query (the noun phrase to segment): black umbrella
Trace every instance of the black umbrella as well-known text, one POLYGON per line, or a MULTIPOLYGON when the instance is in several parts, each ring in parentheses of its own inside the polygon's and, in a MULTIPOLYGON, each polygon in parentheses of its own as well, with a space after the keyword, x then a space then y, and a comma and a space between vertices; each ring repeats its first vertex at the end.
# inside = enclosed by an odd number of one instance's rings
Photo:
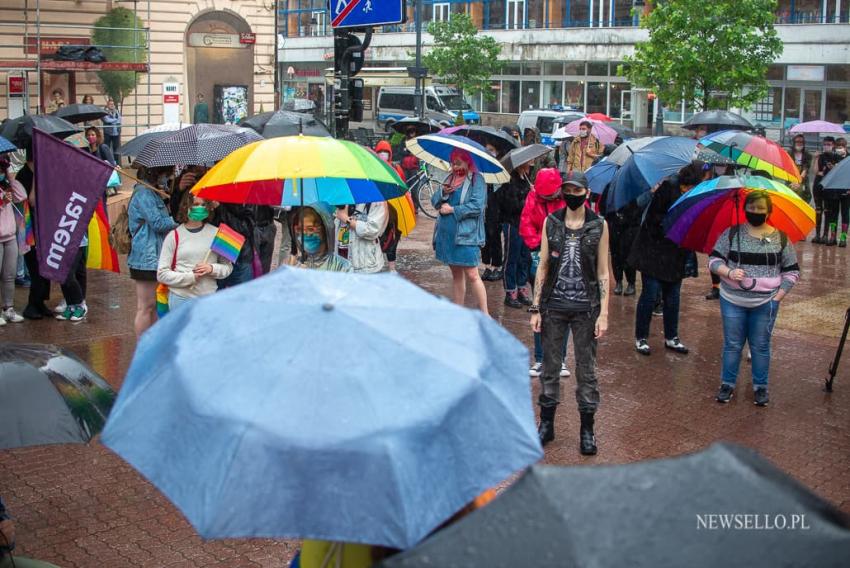
POLYGON ((723 110, 711 110, 700 112, 695 114, 682 125, 683 129, 696 130, 698 126, 706 126, 710 132, 718 130, 749 130, 754 127, 748 120, 738 114, 723 110))
POLYGON ((830 567, 846 566, 850 551, 850 518, 749 449, 727 444, 716 444, 701 452, 688 456, 616 466, 580 467, 535 466, 493 502, 436 534, 410 550, 385 561, 381 566, 389 568, 485 566, 491 568, 526 566, 561 568, 577 566, 628 567, 807 566, 830 567))
POLYGON ((159 167, 181 165, 202 165, 218 161, 237 149, 250 143, 262 140, 262 137, 251 129, 230 125, 196 124, 171 133, 169 136, 157 138, 148 142, 136 157, 135 164, 147 167, 159 167))
POLYGON ((0 343, 0 449, 59 443, 86 443, 103 428, 116 394, 105 380, 74 356, 53 345, 0 343))
POLYGON ((850 159, 845 158, 835 165, 832 169, 823 179, 821 183, 824 189, 835 190, 845 190, 850 189, 850 159))
POLYGON ((541 144, 533 144, 526 146, 516 148, 508 152, 500 161, 503 166, 510 172, 519 166, 545 155, 554 149, 541 144))
POLYGON ((88 104, 80 104, 76 103, 60 107, 53 115, 64 119, 72 123, 78 123, 97 120, 109 114, 105 108, 96 105, 88 104))
POLYGON ((9 140, 19 147, 25 147, 32 141, 33 128, 37 128, 58 138, 64 139, 82 130, 62 118, 52 115, 28 115, 6 120, 0 126, 0 135, 9 140))
POLYGON ((405 117, 392 124, 391 128, 396 131, 405 134, 410 127, 415 127, 417 136, 425 134, 429 134, 439 132, 443 127, 437 122, 432 119, 421 119, 414 117, 405 117))
POLYGON ((519 147, 519 142, 507 133, 489 126, 471 125, 462 125, 445 129, 444 133, 465 136, 483 145, 490 144, 498 150, 499 155, 503 155, 515 148, 519 147))
POLYGON ((127 156, 134 157, 138 155, 150 141, 167 137, 172 135, 177 131, 158 131, 156 132, 149 132, 136 136, 120 147, 118 153, 123 156, 127 156))
POLYGON ((636 138, 637 134, 632 130, 619 122, 618 121, 604 123, 609 127, 616 131, 619 137, 623 139, 623 140, 636 138))
POLYGON ((330 137, 331 135, 327 128, 319 121, 312 116, 301 113, 280 110, 276 111, 257 114, 240 122, 240 126, 250 128, 266 139, 271 138, 302 134, 306 135, 330 137))
POLYGON ((693 159, 695 160, 714 165, 737 165, 737 162, 712 150, 705 148, 698 148, 693 159))

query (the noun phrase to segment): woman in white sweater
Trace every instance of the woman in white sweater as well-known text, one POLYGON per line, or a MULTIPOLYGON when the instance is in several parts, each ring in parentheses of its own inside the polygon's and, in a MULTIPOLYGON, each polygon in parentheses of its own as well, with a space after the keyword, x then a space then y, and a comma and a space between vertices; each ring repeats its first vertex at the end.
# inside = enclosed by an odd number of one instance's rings
POLYGON ((233 268, 230 261, 211 251, 211 246, 218 230, 215 226, 205 223, 213 204, 197 197, 188 211, 188 221, 180 225, 166 236, 162 247, 157 270, 157 280, 169 287, 169 310, 174 310, 180 305, 194 298, 211 294, 217 290, 216 280, 225 278, 231 273, 233 268))

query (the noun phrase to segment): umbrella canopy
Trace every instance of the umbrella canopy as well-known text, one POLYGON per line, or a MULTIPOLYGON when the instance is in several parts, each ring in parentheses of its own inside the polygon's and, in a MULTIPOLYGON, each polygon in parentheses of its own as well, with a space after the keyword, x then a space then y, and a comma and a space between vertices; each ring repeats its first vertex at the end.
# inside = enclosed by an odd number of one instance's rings
POLYGON ((4 153, 16 151, 18 148, 10 141, 4 137, 0 136, 0 153, 4 153))
POLYGON ((0 127, 0 135, 19 147, 24 147, 31 143, 34 127, 58 138, 63 139, 81 131, 81 129, 62 118, 52 115, 33 115, 27 114, 20 117, 5 120, 0 127))
POLYGON ((654 141, 667 137, 665 136, 658 136, 656 137, 647 137, 637 138, 625 142, 617 147, 606 159, 609 161, 621 166, 636 152, 654 141))
POLYGON ((206 199, 230 203, 284 206, 296 206, 322 201, 335 205, 377 202, 403 196, 408 189, 392 167, 370 150, 352 142, 330 138, 299 135, 268 139, 239 148, 209 170, 193 188, 192 192, 206 199))
POLYGON ((74 356, 53 345, 0 343, 0 450, 27 446, 66 443, 86 443, 103 428, 116 394, 103 379, 74 356))
POLYGON ((510 179, 509 174, 499 162, 489 154, 483 146, 467 137, 439 133, 441 134, 425 135, 406 141, 407 148, 418 158, 426 163, 444 171, 450 171, 449 159, 452 152, 456 149, 465 150, 471 155, 476 168, 486 183, 500 184, 506 182, 510 179))
POLYGON ((613 211, 621 209, 649 190, 659 182, 665 178, 676 173, 683 167, 691 162, 697 143, 694 139, 688 138, 672 136, 660 138, 646 145, 629 158, 619 170, 614 181, 613 191, 609 191, 608 198, 608 211, 613 211))
POLYGON ((135 163, 147 167, 158 167, 182 165, 201 165, 218 161, 244 145, 264 139, 251 129, 229 125, 197 124, 149 141, 137 156, 135 163))
POLYGON ((799 183, 801 179, 799 170, 790 155, 777 143, 757 135, 735 130, 726 130, 707 135, 699 141, 702 146, 719 154, 734 160, 737 164, 751 169, 764 171, 773 177, 788 182, 799 183))
POLYGON ((521 165, 537 159, 551 152, 553 148, 540 144, 534 144, 526 146, 518 147, 510 151, 501 159, 501 163, 507 171, 512 171, 521 165))
POLYGON ((684 123, 682 127, 689 130, 695 130, 700 126, 708 127, 709 131, 716 130, 748 130, 753 128, 753 125, 746 119, 740 115, 729 111, 721 110, 711 110, 699 112, 695 114, 684 123))
POLYGON ((600 112, 591 113, 586 115, 586 118, 593 120, 605 122, 613 122, 612 118, 605 114, 600 112))
POLYGON ((104 443, 138 470, 177 506, 203 537, 302 537, 409 548, 484 490, 543 457, 536 433, 526 370, 527 349, 493 319, 443 300, 394 275, 352 275, 284 267, 262 278, 192 302, 171 313, 143 335, 102 438, 104 443), (282 342, 280 330, 289 330, 282 342))
POLYGON ((166 123, 147 129, 120 147, 118 153, 123 156, 136 157, 143 150, 147 143, 153 140, 169 136, 178 131, 191 125, 187 123, 171 122, 173 123, 166 123))
POLYGON ((735 161, 726 156, 723 156, 714 151, 697 146, 694 156, 694 160, 703 162, 714 165, 737 165, 735 161))
POLYGON ((388 203, 395 211, 397 219, 397 227, 402 236, 408 236, 416 226, 416 212, 412 197, 408 191, 403 196, 388 200, 388 203))
POLYGON ((822 188, 829 190, 845 190, 850 189, 850 159, 845 158, 835 165, 829 173, 825 176, 821 182, 822 188))
POLYGON ((606 158, 594 165, 584 173, 587 179, 588 187, 592 193, 601 195, 610 182, 613 180, 620 166, 606 158))
POLYGON ((759 176, 721 176, 701 183, 682 195, 670 209, 664 221, 664 227, 668 238, 685 248, 709 254, 722 232, 731 226, 737 225, 745 221, 744 202, 747 194, 755 190, 767 191, 770 195, 773 208, 768 220, 768 224, 784 232, 792 243, 804 238, 815 226, 815 211, 792 190, 779 182, 759 176))
POLYGON ((302 134, 309 136, 330 137, 330 133, 324 125, 312 116, 292 111, 278 110, 255 115, 240 122, 240 126, 250 128, 266 139, 278 137, 292 136, 302 134))
POLYGON ((561 139, 578 136, 580 131, 580 127, 583 122, 592 122, 592 126, 591 133, 603 144, 613 144, 618 136, 618 132, 603 121, 590 119, 586 116, 571 122, 556 131, 553 135, 553 139, 561 139))
POLYGON ((613 121, 615 122, 606 123, 608 126, 617 132, 618 136, 624 140, 635 139, 638 135, 631 129, 625 126, 619 122, 613 121))
POLYGON ((850 554, 850 521, 846 515, 753 451, 729 444, 715 444, 698 454, 623 465, 584 467, 535 466, 490 504, 437 533, 413 549, 385 560, 381 568, 468 567, 510 568, 518 566, 545 568, 631 566, 636 568, 668 566, 711 568, 718 566, 816 566, 830 568, 844 566, 850 554), (735 530, 726 526, 727 519, 748 523, 750 530, 735 530), (765 530, 766 522, 775 530, 765 530))
POLYGON ((97 120, 102 118, 108 115, 108 111, 103 107, 91 104, 87 104, 73 103, 75 104, 65 105, 54 112, 53 115, 64 119, 72 123, 78 123, 97 120))
POLYGON ((791 127, 790 133, 794 134, 801 133, 830 133, 845 134, 845 130, 842 125, 820 120, 801 122, 791 127))
POLYGON ((406 117, 394 122, 391 126, 392 129, 400 133, 406 133, 407 129, 411 127, 415 127, 417 136, 425 134, 435 133, 440 131, 442 127, 439 123, 432 119, 420 119, 416 117, 406 117))
POLYGON ((477 142, 483 146, 490 144, 498 150, 500 156, 508 152, 520 146, 519 142, 509 134, 502 130, 498 130, 490 126, 470 125, 460 125, 446 128, 439 131, 443 134, 457 135, 467 137, 477 142))

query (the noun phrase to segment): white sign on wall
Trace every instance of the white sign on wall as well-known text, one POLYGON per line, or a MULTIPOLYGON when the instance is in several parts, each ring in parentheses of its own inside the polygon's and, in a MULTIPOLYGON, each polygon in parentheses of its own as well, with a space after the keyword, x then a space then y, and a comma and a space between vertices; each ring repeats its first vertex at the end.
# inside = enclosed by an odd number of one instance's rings
POLYGON ((180 96, 181 92, 179 82, 165 82, 162 84, 163 102, 163 123, 176 122, 181 122, 180 117, 180 96))
POLYGON ((786 79, 789 81, 814 81, 823 82, 825 79, 825 66, 819 65, 788 65, 786 79))
POLYGON ((239 34, 213 33, 190 33, 188 39, 189 46, 196 47, 223 48, 245 48, 249 47, 253 44, 245 41, 245 38, 241 38, 239 34))

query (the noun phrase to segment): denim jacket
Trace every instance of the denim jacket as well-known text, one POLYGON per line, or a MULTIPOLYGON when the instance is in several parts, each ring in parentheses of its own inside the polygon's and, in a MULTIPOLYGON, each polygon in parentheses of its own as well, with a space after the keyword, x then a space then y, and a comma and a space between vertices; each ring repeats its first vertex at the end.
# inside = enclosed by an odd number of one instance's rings
MULTIPOLYGON (((471 181, 467 179, 461 189, 461 202, 454 207, 453 216, 457 223, 455 239, 455 246, 483 246, 485 241, 484 215, 487 201, 487 194, 486 185, 479 174, 473 174, 471 181)), ((442 191, 436 191, 432 197, 432 205, 438 210, 442 204, 443 200, 442 191)), ((439 223, 439 216, 435 226, 435 236, 439 223)))
POLYGON ((137 183, 130 199, 128 207, 129 228, 132 239, 132 245, 127 262, 129 267, 136 270, 151 270, 156 271, 163 241, 166 235, 178 225, 171 217, 163 200, 153 190, 137 183))

